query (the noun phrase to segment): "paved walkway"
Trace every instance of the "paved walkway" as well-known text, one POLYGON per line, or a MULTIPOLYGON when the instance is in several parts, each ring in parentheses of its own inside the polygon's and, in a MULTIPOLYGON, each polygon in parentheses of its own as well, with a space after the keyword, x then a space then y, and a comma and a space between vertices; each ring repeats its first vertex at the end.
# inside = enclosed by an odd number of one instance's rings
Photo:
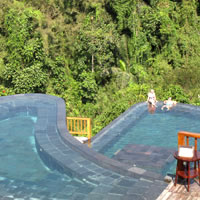
POLYGON ((186 186, 185 182, 177 184, 175 188, 174 183, 173 181, 172 181, 161 194, 156 200, 200 200, 200 186, 198 182, 197 181, 199 180, 196 180, 192 182, 190 186, 190 192, 187 192, 187 184, 186 186))

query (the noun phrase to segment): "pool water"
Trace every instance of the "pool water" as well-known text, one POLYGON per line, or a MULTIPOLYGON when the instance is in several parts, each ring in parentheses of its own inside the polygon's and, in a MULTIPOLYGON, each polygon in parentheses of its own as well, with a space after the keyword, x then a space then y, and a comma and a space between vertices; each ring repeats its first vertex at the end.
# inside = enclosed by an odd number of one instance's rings
MULTIPOLYGON (((125 126, 117 137, 113 139, 111 143, 104 148, 101 152, 105 155, 112 158, 119 152, 125 148, 126 150, 127 145, 134 144, 149 146, 154 146, 166 148, 170 150, 177 150, 177 133, 182 130, 185 131, 196 132, 200 132, 200 117, 197 113, 193 113, 186 111, 173 111, 175 110, 167 111, 161 111, 159 107, 154 114, 151 114, 147 111, 138 119, 131 124, 130 122, 127 128, 125 126)), ((163 169, 160 173, 164 175, 167 173, 175 173, 175 167, 176 163, 174 159, 174 161, 163 169)), ((190 144, 193 145, 193 141, 190 141, 190 144)))
POLYGON ((35 145, 34 132, 34 128, 35 118, 29 116, 23 115, 19 115, 19 116, 4 120, 0 122, 0 157, 1 161, 0 170, 0 186, 1 190, 0 197, 5 197, 11 198, 11 197, 27 199, 69 199, 72 197, 76 198, 75 195, 80 195, 76 197, 84 199, 86 194, 80 194, 80 191, 91 191, 94 187, 76 178, 72 178, 58 172, 49 170, 42 162, 37 152, 35 145))
POLYGON ((30 117, 21 116, 6 120, 0 122, 0 159, 1 157, 0 174, 5 175, 9 178, 16 178, 19 180, 29 180, 34 181, 39 179, 47 175, 48 171, 43 166, 37 153, 36 152, 34 134, 33 136, 34 126, 34 122, 30 117))
POLYGON ((200 132, 200 120, 199 116, 193 116, 186 113, 175 113, 170 111, 168 112, 159 112, 152 114, 147 113, 135 123, 131 126, 127 128, 122 132, 120 137, 118 137, 118 140, 113 143, 109 148, 103 153, 111 158, 117 150, 121 149, 128 144, 141 144, 148 145, 159 146, 177 149, 177 133, 181 130, 195 132, 200 132))

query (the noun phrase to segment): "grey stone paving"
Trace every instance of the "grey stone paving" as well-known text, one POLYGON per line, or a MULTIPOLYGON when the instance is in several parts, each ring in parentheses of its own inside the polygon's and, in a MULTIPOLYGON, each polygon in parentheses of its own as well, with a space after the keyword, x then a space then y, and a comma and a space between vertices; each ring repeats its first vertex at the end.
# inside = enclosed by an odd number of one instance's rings
POLYGON ((163 169, 169 164, 174 162, 173 154, 175 150, 173 149, 166 148, 162 147, 143 145, 137 144, 129 144, 119 151, 113 156, 113 159, 115 159, 130 166, 130 170, 135 171, 133 170, 138 170, 138 174, 139 173, 143 174, 143 170, 149 171, 150 172, 148 173, 153 172, 158 174, 158 176, 161 174, 163 169))

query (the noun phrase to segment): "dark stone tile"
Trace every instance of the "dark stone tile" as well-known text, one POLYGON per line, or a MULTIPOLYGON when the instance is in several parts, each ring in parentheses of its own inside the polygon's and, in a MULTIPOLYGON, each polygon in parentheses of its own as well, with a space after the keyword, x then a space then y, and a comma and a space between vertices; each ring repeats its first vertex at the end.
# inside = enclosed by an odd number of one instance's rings
POLYGON ((105 175, 105 177, 100 179, 99 181, 104 184, 108 184, 109 185, 113 183, 115 179, 111 177, 106 177, 105 175))
POLYGON ((86 166, 90 164, 90 162, 89 161, 85 159, 86 160, 83 160, 79 162, 77 162, 81 165, 82 165, 86 166))
POLYGON ((137 183, 137 181, 136 180, 132 180, 122 179, 117 185, 125 187, 131 187, 137 183))
POLYGON ((76 179, 72 179, 72 181, 70 181, 70 185, 72 185, 78 188, 83 186, 85 183, 78 180, 78 182, 76 179))
POLYGON ((49 175, 48 173, 47 179, 52 180, 50 181, 55 181, 61 178, 56 174, 50 173, 49 175))
POLYGON ((87 194, 91 192, 94 188, 95 187, 83 186, 79 188, 76 190, 79 194, 80 193, 87 194))
POLYGON ((114 186, 110 191, 109 193, 115 194, 119 194, 123 195, 127 193, 128 189, 124 187, 114 186))
MULTIPOLYGON (((89 174, 90 173, 89 168, 88 170, 85 166, 83 167, 81 166, 77 169, 79 170, 79 174, 84 175, 82 174, 87 174, 88 173, 89 174)), ((91 173, 92 173, 92 172, 91 171, 91 173)))
POLYGON ((98 174, 103 174, 106 170, 103 168, 99 167, 93 170, 98 174))
POLYGON ((70 198, 70 200, 85 200, 83 199, 87 200, 87 195, 79 194, 80 193, 77 193, 73 194, 70 198))
POLYGON ((106 195, 106 197, 102 200, 123 200, 124 196, 123 198, 123 195, 111 194, 110 194, 106 195))
POLYGON ((111 176, 112 178, 113 173, 109 171, 106 171, 102 173, 104 176, 111 176))
POLYGON ((100 194, 104 193, 108 193, 112 188, 111 186, 107 185, 99 185, 99 186, 95 188, 92 192, 100 194))
POLYGON ((157 180, 155 179, 162 180, 163 180, 163 177, 161 175, 151 171, 148 171, 146 172, 142 175, 146 178, 150 178, 152 180, 157 180))
POLYGON ((155 185, 160 186, 167 187, 168 183, 164 182, 164 178, 163 180, 155 180, 154 183, 155 185))
POLYGON ((120 177, 120 175, 114 174, 110 176, 115 179, 121 178, 120 177))
MULTIPOLYGON (((54 196, 55 199, 57 199, 61 200, 59 199, 64 200, 69 200, 67 199, 71 200, 72 195, 70 194, 72 193, 68 194, 64 192, 61 193, 59 193, 54 196)), ((53 198, 48 199, 50 200, 53 198)), ((40 198, 41 197, 37 198, 40 199, 40 198)), ((46 200, 45 197, 44 200, 46 200)))
POLYGON ((154 185, 153 181, 150 181, 146 180, 148 181, 143 180, 139 180, 137 183, 137 187, 145 187, 149 188, 153 183, 154 185))
POLYGON ((105 194, 101 194, 91 193, 87 195, 87 200, 102 200, 107 196, 105 194))
MULTIPOLYGON (((134 194, 130 194, 125 196, 124 195, 123 200, 146 200, 146 198, 145 198, 141 195, 134 194)), ((148 200, 150 200, 149 198, 148 200)), ((154 200, 153 198, 152 200, 154 200)))
POLYGON ((97 173, 95 173, 91 171, 87 171, 81 174, 84 178, 85 177, 92 176, 96 174, 97 173))
POLYGON ((65 187, 63 191, 64 192, 69 195, 72 195, 75 190, 77 190, 77 187, 71 186, 69 185, 65 187))
POLYGON ((158 198, 158 197, 166 187, 156 185, 152 185, 150 188, 143 193, 143 196, 150 200, 153 200, 158 198))
POLYGON ((146 192, 147 188, 148 189, 150 188, 139 186, 141 187, 134 185, 136 186, 134 186, 130 188, 129 189, 127 193, 128 194, 142 195, 142 194, 146 192))

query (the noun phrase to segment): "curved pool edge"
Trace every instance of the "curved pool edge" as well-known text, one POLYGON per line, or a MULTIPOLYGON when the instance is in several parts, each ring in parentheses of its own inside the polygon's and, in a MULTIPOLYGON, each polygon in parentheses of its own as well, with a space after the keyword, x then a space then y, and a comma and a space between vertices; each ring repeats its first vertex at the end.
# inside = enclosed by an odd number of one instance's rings
MULTIPOLYGON (((78 141, 67 131, 65 117, 66 117, 64 100, 58 97, 41 94, 25 94, 23 95, 17 95, 2 97, 0 102, 4 102, 5 104, 9 101, 13 102, 13 110, 10 115, 21 111, 33 112, 37 111, 38 119, 35 128, 35 139, 38 152, 45 164, 50 168, 54 170, 57 170, 68 175, 74 176, 94 186, 98 186, 97 189, 108 187, 110 192, 105 192, 105 194, 100 194, 106 197, 115 195, 134 196, 127 191, 133 191, 133 185, 137 185, 136 189, 140 185, 146 184, 148 192, 155 190, 154 197, 149 199, 155 199, 166 186, 167 184, 162 181, 158 178, 138 171, 134 172, 128 170, 126 165, 108 158, 99 153, 96 152, 78 141), (32 100, 34 105, 38 102, 42 102, 43 107, 34 107, 31 103, 32 100), (52 106, 46 106, 48 101, 52 102, 52 106), (17 101, 23 98, 23 102, 17 101)), ((147 197, 147 193, 143 194, 143 191, 139 191, 140 195, 147 197)), ((98 191, 96 195, 100 195, 98 191)))
MULTIPOLYGON (((107 157, 102 154, 95 151, 91 148, 89 148, 85 145, 76 140, 68 131, 66 125, 64 118, 65 120, 65 113, 63 113, 63 110, 65 110, 65 105, 62 104, 65 102, 60 100, 59 102, 58 109, 58 113, 59 113, 57 124, 59 131, 60 135, 62 138, 65 144, 69 146, 75 151, 79 153, 86 159, 106 169, 111 170, 122 175, 137 178, 141 178, 141 177, 152 180, 158 179, 156 180, 163 180, 163 177, 155 173, 150 173, 144 170, 137 167, 132 167, 130 170, 130 166, 127 165, 118 161, 107 157)), ((131 109, 119 116, 121 118, 127 113, 131 111, 131 109)), ((106 129, 110 129, 110 125, 107 126, 106 129)), ((112 122, 116 124, 116 121, 112 122)))
MULTIPOLYGON (((93 163, 100 168, 103 168, 119 174, 123 176, 127 176, 135 178, 142 178, 150 180, 163 180, 163 177, 157 174, 153 173, 147 173, 145 170, 135 167, 130 168, 130 166, 113 159, 107 157, 102 154, 97 152, 76 140, 68 131, 66 125, 66 114, 65 103, 63 99, 58 97, 44 94, 22 94, 18 95, 7 96, 3 99, 7 99, 11 98, 11 100, 25 98, 30 99, 33 101, 44 101, 44 106, 37 108, 38 119, 35 128, 35 134, 36 146, 39 154, 44 163, 51 169, 55 169, 63 173, 77 177, 86 178, 86 177, 92 181, 94 173, 93 168, 93 163), (45 109, 45 102, 47 102, 47 99, 53 101, 57 109, 52 112, 53 106, 51 110, 51 108, 47 107, 45 109), (87 162, 86 167, 82 165, 82 162, 87 162)), ((133 106, 115 120, 104 129, 104 131, 107 130, 120 119, 122 118, 134 109, 137 105, 142 105, 145 103, 140 103, 133 106)), ((27 102, 27 105, 22 105, 29 109, 33 106, 27 102)))

